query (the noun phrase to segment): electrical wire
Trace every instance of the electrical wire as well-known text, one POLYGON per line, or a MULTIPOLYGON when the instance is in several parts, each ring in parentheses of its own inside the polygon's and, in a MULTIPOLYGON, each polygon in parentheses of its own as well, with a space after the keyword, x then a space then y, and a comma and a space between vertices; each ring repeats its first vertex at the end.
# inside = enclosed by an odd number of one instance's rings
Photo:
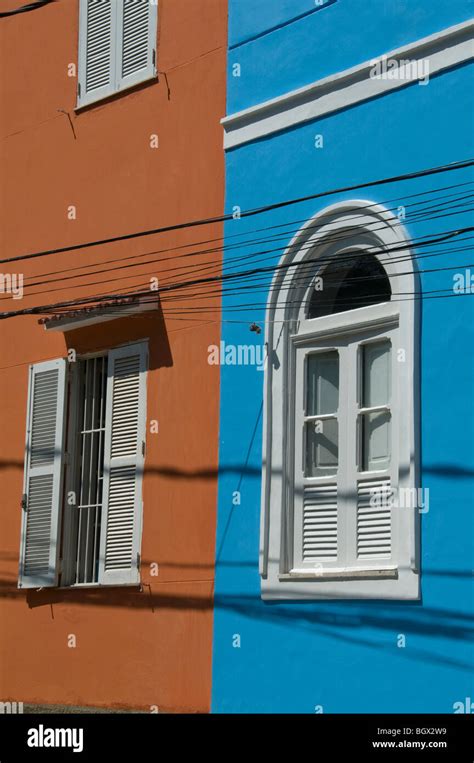
MULTIPOLYGON (((164 258, 160 260, 154 259, 146 260, 137 263, 123 264, 110 268, 104 268, 87 273, 83 273, 55 278, 42 281, 37 280, 27 284, 26 288, 48 284, 73 280, 115 271, 141 267, 148 264, 156 264, 160 262, 169 262, 169 258, 164 258)), ((194 264, 185 265, 180 267, 175 267, 160 271, 160 280, 164 273, 177 272, 183 272, 191 269, 195 272, 202 272, 207 269, 216 266, 227 268, 235 262, 239 262, 251 258, 255 255, 267 254, 273 251, 281 251, 281 247, 238 256, 226 258, 224 263, 221 259, 200 263, 198 267, 194 264)), ((410 215, 410 222, 420 222, 423 218, 423 213, 427 211, 436 211, 443 210, 445 206, 449 205, 450 212, 443 215, 434 215, 426 219, 436 219, 454 214, 453 210, 459 210, 459 214, 474 211, 472 207, 465 210, 461 208, 474 198, 474 193, 467 193, 448 201, 444 201, 437 205, 433 205, 410 215), (465 200, 465 204, 453 204, 454 201, 462 201, 465 200)), ((269 242, 275 242, 280 238, 285 238, 285 243, 289 235, 297 233, 297 229, 290 229, 266 239, 255 239, 232 245, 239 247, 246 247, 252 244, 261 244, 269 242)), ((180 257, 194 257, 201 254, 226 251, 226 246, 210 250, 204 250, 185 254, 180 257)), ((76 288, 83 288, 89 285, 98 285, 100 281, 90 283, 79 284, 76 288)), ((406 204, 405 207, 418 206, 424 202, 416 202, 412 204, 406 204)), ((40 291, 30 293, 31 295, 45 293, 40 291)), ((40 274, 29 278, 41 278, 40 274)), ((312 226, 308 226, 307 230, 311 230, 312 226)), ((351 219, 358 219, 356 215, 351 219)), ((386 211, 394 211, 389 209, 386 211)), ((135 255, 140 257, 143 255, 135 255)))
MULTIPOLYGON (((294 267, 299 267, 301 263, 289 262, 263 268, 256 268, 246 271, 229 274, 220 274, 190 281, 167 285, 160 288, 160 299, 164 298, 165 293, 182 289, 186 287, 227 281, 261 273, 267 273, 284 270, 294 267)), ((83 305, 115 300, 125 296, 119 292, 114 294, 99 295, 56 303, 0 313, 1 319, 23 315, 51 312, 56 309, 83 304, 83 305)), ((431 235, 432 240, 424 244, 429 245, 446 241, 465 233, 474 231, 474 225, 448 232, 435 238, 431 235)), ((135 292, 124 295, 136 297, 150 296, 150 290, 143 292, 135 292)), ((391 248, 391 252, 406 250, 407 245, 404 241, 401 245, 391 248)), ((314 263, 318 263, 318 258, 312 260, 314 263)), ((307 259, 304 263, 308 264, 311 260, 307 259)), ((422 245, 419 241, 418 246, 422 245)))
MULTIPOLYGON (((293 205, 328 196, 397 182, 431 176, 437 174, 465 169, 474 165, 474 159, 462 160, 448 164, 394 176, 324 191, 297 198, 282 201, 239 212, 239 218, 245 218, 287 207, 293 205)), ((0 260, 0 264, 42 257, 77 250, 81 250, 95 246, 133 239, 156 234, 223 222, 233 219, 232 213, 208 218, 200 219, 122 235, 51 249, 16 256, 0 260)))
POLYGON ((40 8, 46 5, 56 1, 57 0, 35 0, 37 1, 21 6, 16 9, 0 12, 0 18, 7 17, 23 13, 32 11, 40 8))
MULTIPOLYGON (((381 259, 386 268, 405 261, 413 260, 417 261, 425 258, 451 254, 458 251, 470 251, 472 247, 453 247, 442 251, 436 250, 422 254, 406 255, 386 260, 381 259)), ((240 271, 234 275, 242 281, 252 278, 255 284, 262 280, 266 281, 268 272, 273 272, 274 268, 272 266, 263 271, 258 270, 254 268, 250 271, 240 271)), ((316 262, 319 268, 328 263, 333 263, 333 258, 320 257, 316 259, 308 259, 299 263, 299 272, 306 275, 306 268, 312 268, 316 262)), ((114 279, 109 279, 108 283, 115 281, 122 281, 128 278, 156 275, 154 270, 147 273, 134 274, 127 276, 120 276, 114 279)), ((189 288, 194 288, 195 282, 184 282, 180 281, 173 284, 177 286, 183 283, 184 298, 189 299, 190 295, 185 291, 189 288)), ((405 242, 403 249, 413 246, 430 246, 433 242, 427 241, 420 241, 417 245, 414 240, 405 242)), ((446 268, 441 267, 428 269, 423 269, 423 273, 439 271, 449 269, 458 269, 466 266, 460 265, 451 265, 446 268)), ((146 287, 150 290, 150 281, 127 286, 118 291, 127 291, 131 288, 146 287)), ((380 253, 380 247, 373 246, 365 248, 365 253, 370 253, 374 250, 380 253)), ((75 288, 81 288, 104 283, 100 281, 98 282, 81 285, 75 288)), ((301 246, 298 251, 304 251, 313 248, 313 245, 301 246)), ((385 248, 381 254, 389 254, 392 250, 385 248)), ((349 256, 341 257, 344 264, 348 262, 349 256)), ((63 291, 62 286, 47 292, 56 291, 63 291)), ((201 290, 197 293, 199 297, 207 294, 201 290)), ((43 292, 36 292, 27 296, 33 296, 43 292)), ((350 256, 358 258, 357 252, 350 256)), ((366 275, 359 280, 368 280, 366 275)), ((388 278, 392 277, 391 273, 387 271, 388 278)), ((176 299, 183 299, 180 294, 176 299)), ((398 247, 393 251, 399 251, 398 247)), ((8 299, 13 298, 9 294, 8 299)))
MULTIPOLYGON (((300 225, 307 222, 307 218, 299 219, 239 233, 228 234, 224 237, 219 237, 202 241, 183 244, 159 250, 153 250, 124 257, 112 258, 91 263, 78 265, 68 268, 36 274, 29 278, 37 278, 66 273, 96 266, 100 264, 119 263, 154 254, 169 253, 195 246, 249 236, 249 234, 285 228, 280 235, 285 237, 298 230, 300 225), (296 229, 289 227, 296 225, 296 229)), ((474 185, 474 180, 462 183, 446 186, 414 194, 407 194, 403 196, 377 202, 373 202, 358 208, 358 214, 350 216, 346 220, 357 219, 362 211, 381 205, 385 206, 396 201, 430 195, 442 191, 474 185)), ((209 249, 202 249, 176 256, 174 260, 191 257, 214 252, 222 252, 252 244, 269 241, 280 236, 276 234, 268 239, 263 238, 247 239, 241 242, 226 244, 209 249)), ((403 204, 404 209, 425 204, 427 199, 417 202, 403 204)), ((450 198, 458 194, 454 193, 435 197, 435 200, 450 198)), ((397 207, 387 208, 387 211, 398 211, 401 205, 397 207)), ((168 262, 169 258, 165 257, 155 261, 158 262, 168 262)))

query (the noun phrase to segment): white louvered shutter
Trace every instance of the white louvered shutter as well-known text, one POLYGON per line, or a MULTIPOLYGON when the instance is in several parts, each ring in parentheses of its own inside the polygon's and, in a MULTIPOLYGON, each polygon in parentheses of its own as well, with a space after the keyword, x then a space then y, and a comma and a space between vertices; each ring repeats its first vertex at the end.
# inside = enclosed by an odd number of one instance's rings
POLYGON ((117 90, 122 90, 153 77, 156 73, 155 59, 156 53, 157 18, 157 3, 149 0, 125 0, 117 3, 117 43, 116 74, 117 90))
POLYGON ((140 343, 110 351, 108 358, 106 420, 104 460, 103 510, 99 570, 99 582, 105 585, 139 583, 139 559, 142 511, 142 483, 146 426, 146 393, 147 343, 140 343))
POLYGON ((67 372, 65 358, 36 364, 30 367, 24 482, 24 494, 22 504, 22 519, 19 586, 23 588, 53 586, 57 585, 60 534, 64 452, 66 394, 67 372))
POLYGON ((357 487, 358 491, 357 500, 357 559, 365 561, 376 559, 390 559, 392 554, 392 511, 390 503, 392 493, 389 477, 369 480, 359 480, 357 487))
POLYGON ((79 81, 78 106, 83 106, 112 94, 116 90, 115 73, 115 48, 117 36, 117 6, 121 4, 119 0, 81 0, 80 5, 79 34, 79 81))

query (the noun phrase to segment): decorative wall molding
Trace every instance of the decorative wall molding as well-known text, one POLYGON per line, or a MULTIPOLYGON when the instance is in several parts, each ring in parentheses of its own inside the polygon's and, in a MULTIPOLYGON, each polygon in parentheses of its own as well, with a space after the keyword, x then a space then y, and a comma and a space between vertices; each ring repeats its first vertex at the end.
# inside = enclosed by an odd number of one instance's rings
MULTIPOLYGON (((424 72, 428 60, 428 77, 474 58, 474 20, 469 20, 384 54, 351 68, 327 77, 273 99, 225 117, 221 121, 224 128, 224 148, 229 149, 356 104, 416 82, 415 78, 409 78, 418 63, 418 72, 424 72), (379 62, 396 61, 400 67, 396 77, 385 76, 378 78, 373 77, 374 63, 379 62), (403 65, 409 59, 410 66, 403 65)), ((429 79, 423 83, 421 75, 419 85, 427 84, 429 79)))

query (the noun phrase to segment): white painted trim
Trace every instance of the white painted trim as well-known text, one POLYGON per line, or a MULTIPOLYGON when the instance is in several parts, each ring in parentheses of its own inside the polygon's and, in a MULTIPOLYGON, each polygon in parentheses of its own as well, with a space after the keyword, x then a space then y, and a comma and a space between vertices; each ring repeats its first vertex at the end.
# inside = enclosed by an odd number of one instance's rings
POLYGON ((393 578, 397 578, 398 574, 398 568, 394 566, 388 566, 384 567, 379 565, 375 567, 341 568, 333 568, 325 572, 317 572, 311 573, 310 569, 292 570, 288 573, 279 575, 279 580, 283 581, 292 580, 309 580, 315 582, 335 579, 348 580, 366 578, 376 579, 393 578))
POLYGON ((371 78, 370 74, 375 62, 385 58, 389 59, 417 61, 428 60, 430 76, 474 58, 473 40, 474 34, 474 20, 469 20, 408 44, 351 68, 316 81, 308 85, 252 107, 227 116, 221 120, 224 130, 224 149, 230 149, 248 142, 323 116, 329 113, 348 107, 413 83, 411 79, 383 79, 371 78))
MULTIPOLYGON (((398 314, 398 345, 406 350, 406 362, 400 364, 398 375, 399 393, 404 401, 404 414, 399 420, 396 439, 398 487, 408 488, 419 487, 419 400, 418 396, 419 330, 419 301, 403 300, 356 309, 340 316, 326 316, 304 321, 301 337, 297 331, 301 303, 314 274, 307 271, 308 284, 302 284, 297 267, 282 267, 277 269, 270 287, 266 318, 266 344, 269 362, 265 371, 262 464, 260 559, 263 599, 417 599, 419 595, 419 515, 415 509, 403 509, 397 522, 396 553, 397 577, 349 576, 299 579, 292 574, 291 551, 292 528, 288 494, 294 438, 290 429, 292 397, 288 384, 292 374, 290 345, 295 341, 305 342, 315 335, 319 338, 328 332, 340 331, 349 320, 365 332, 381 324, 391 324, 398 314)), ((408 235, 399 219, 382 206, 366 200, 350 200, 332 205, 311 218, 293 238, 278 265, 286 266, 313 261, 316 273, 318 257, 336 256, 354 241, 375 248, 374 252, 389 274, 393 293, 412 293, 420 290, 415 261, 409 256, 408 235)))
POLYGON ((349 337, 351 333, 357 333, 379 329, 385 329, 398 324, 399 318, 399 310, 394 308, 394 303, 378 303, 374 305, 354 309, 349 312, 353 323, 348 323, 348 312, 324 316, 324 324, 320 318, 308 320, 301 324, 297 334, 292 339, 294 345, 298 347, 307 343, 337 337, 342 334, 349 337))

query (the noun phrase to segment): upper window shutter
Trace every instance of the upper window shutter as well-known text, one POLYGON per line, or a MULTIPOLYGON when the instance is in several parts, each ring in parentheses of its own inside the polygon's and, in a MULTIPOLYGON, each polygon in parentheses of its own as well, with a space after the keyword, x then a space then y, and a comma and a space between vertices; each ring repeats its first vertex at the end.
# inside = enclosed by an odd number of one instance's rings
POLYGON ((79 37, 79 78, 78 107, 83 106, 112 94, 116 90, 115 73, 115 51, 117 6, 122 4, 116 0, 80 0, 79 37))
POLYGON ((67 378, 65 358, 39 363, 30 367, 25 461, 20 560, 19 588, 53 586, 57 585, 62 493, 65 426, 66 391, 67 378))
POLYGON ((149 0, 124 0, 117 3, 117 49, 116 72, 117 90, 123 90, 156 75, 155 55, 157 27, 157 3, 149 0))
POLYGON ((139 343, 110 351, 108 356, 106 422, 104 460, 103 513, 99 569, 99 582, 106 585, 139 583, 139 556, 141 532, 142 502, 142 482, 146 428, 146 393, 147 343, 139 343))

